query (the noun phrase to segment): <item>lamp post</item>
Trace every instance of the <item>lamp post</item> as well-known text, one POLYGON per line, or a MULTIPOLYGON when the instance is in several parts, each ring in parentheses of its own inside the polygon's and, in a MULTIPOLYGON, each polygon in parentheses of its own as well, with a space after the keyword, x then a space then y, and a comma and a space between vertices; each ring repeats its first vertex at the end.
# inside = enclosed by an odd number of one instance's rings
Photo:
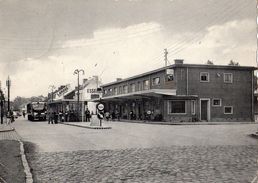
POLYGON ((53 102, 53 92, 55 88, 55 86, 54 85, 50 85, 49 87, 51 90, 51 102, 53 102))
POLYGON ((78 84, 77 89, 77 112, 78 122, 79 120, 79 111, 80 101, 79 96, 80 94, 79 93, 80 89, 79 85, 80 87, 79 82, 79 75, 81 71, 84 76, 84 70, 82 69, 78 70, 80 69, 76 69, 73 74, 76 75, 77 73, 77 80, 78 84))
POLYGON ((0 110, 1 114, 0 113, 1 117, 1 121, 0 119, 2 125, 3 123, 3 119, 4 111, 3 106, 4 108, 4 97, 3 92, 0 88, 0 104, 1 112, 0 110))
POLYGON ((10 91, 11 81, 9 75, 6 81, 6 83, 8 94, 8 101, 7 106, 8 104, 7 110, 8 108, 8 114, 10 111, 10 91))

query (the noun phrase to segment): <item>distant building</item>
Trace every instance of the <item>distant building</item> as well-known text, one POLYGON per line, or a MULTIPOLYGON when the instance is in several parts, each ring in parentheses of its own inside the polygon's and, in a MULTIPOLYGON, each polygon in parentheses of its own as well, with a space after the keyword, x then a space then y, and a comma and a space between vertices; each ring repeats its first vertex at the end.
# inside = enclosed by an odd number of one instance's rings
POLYGON ((138 75, 124 79, 120 79, 114 82, 102 85, 103 92, 103 96, 101 100, 105 105, 105 110, 111 112, 118 111, 121 118, 132 120, 148 120, 176 122, 187 121, 254 121, 254 82, 254 73, 255 67, 233 66, 184 64, 182 60, 175 60, 175 64, 138 75))
MULTIPOLYGON (((73 84, 76 87, 72 87, 72 84, 62 85, 57 89, 51 93, 48 94, 48 107, 50 111, 57 112, 70 112, 77 116, 78 112, 78 96, 77 83, 73 84)), ((80 93, 79 98, 80 96, 79 103, 80 101, 79 108, 79 117, 80 121, 84 117, 84 113, 87 107, 91 112, 96 113, 96 104, 90 101, 93 99, 101 97, 101 90, 97 89, 100 83, 99 79, 96 75, 92 77, 85 79, 83 79, 83 81, 80 85, 80 93)))

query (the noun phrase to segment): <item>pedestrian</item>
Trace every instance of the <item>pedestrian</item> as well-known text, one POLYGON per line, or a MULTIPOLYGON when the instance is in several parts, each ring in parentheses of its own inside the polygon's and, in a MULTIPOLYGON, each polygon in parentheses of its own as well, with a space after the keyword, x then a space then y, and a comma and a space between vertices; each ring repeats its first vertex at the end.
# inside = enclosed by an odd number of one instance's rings
POLYGON ((25 111, 23 111, 23 116, 25 119, 25 111))
POLYGON ((89 109, 88 111, 88 107, 85 112, 86 120, 86 122, 90 122, 90 119, 91 115, 89 109))
POLYGON ((48 124, 52 123, 51 122, 51 111, 48 111, 48 124))
POLYGON ((105 117, 108 122, 110 118, 110 113, 108 111, 105 113, 105 117))

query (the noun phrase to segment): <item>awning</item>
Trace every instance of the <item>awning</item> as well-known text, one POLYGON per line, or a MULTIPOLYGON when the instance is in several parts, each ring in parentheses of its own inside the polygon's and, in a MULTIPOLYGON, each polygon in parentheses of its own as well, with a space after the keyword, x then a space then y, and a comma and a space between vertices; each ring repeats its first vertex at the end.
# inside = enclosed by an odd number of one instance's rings
POLYGON ((176 95, 176 90, 174 89, 149 89, 151 90, 146 90, 134 92, 123 94, 108 96, 101 98, 97 99, 93 99, 90 101, 94 102, 98 102, 102 100, 105 101, 110 100, 114 100, 131 99, 137 99, 153 97, 169 96, 180 97, 188 97, 195 98, 199 96, 193 95, 176 95))

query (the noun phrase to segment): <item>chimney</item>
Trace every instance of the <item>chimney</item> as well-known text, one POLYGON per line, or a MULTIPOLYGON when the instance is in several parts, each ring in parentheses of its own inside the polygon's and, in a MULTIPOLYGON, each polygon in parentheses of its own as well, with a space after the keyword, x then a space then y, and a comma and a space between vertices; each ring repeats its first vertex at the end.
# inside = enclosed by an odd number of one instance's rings
POLYGON ((183 64, 184 59, 176 59, 174 60, 175 64, 183 64))
POLYGON ((121 81, 123 79, 121 78, 116 78, 116 81, 121 81))

